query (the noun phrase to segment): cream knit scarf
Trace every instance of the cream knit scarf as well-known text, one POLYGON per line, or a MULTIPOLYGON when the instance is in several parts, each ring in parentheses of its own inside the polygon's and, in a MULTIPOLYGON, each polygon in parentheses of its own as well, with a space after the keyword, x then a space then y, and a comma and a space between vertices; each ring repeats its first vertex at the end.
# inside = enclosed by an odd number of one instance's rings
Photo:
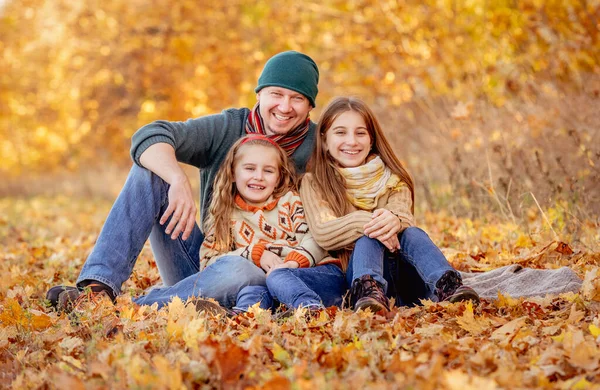
POLYGON ((395 190, 405 185, 397 175, 392 173, 390 169, 385 165, 378 155, 361 166, 352 168, 338 168, 345 179, 348 197, 351 203, 360 209, 370 211, 376 208, 378 199, 389 190, 395 190))

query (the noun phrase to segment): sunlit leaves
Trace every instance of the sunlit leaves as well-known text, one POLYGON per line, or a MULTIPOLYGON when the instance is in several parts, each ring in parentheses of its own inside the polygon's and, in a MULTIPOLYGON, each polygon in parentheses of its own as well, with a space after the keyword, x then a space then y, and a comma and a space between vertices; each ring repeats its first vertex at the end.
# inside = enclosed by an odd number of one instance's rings
POLYGON ((86 255, 109 208, 108 202, 78 201, 58 197, 0 200, 0 243, 5 249, 0 255, 0 273, 3 287, 0 291, 0 366, 10 388, 70 387, 127 388, 290 388, 362 387, 367 388, 585 388, 599 383, 598 366, 600 317, 597 301, 597 253, 588 253, 579 241, 560 241, 575 253, 560 249, 560 242, 546 241, 535 247, 520 239, 520 248, 513 248, 518 236, 525 233, 517 226, 505 227, 489 216, 487 221, 472 220, 468 223, 437 214, 431 230, 432 237, 443 249, 452 244, 461 250, 450 260, 463 270, 483 265, 492 268, 520 253, 528 256, 520 260, 538 268, 553 268, 553 261, 573 260, 571 267, 586 279, 582 293, 526 299, 502 295, 478 305, 423 302, 423 306, 393 310, 388 316, 332 309, 314 315, 302 309, 285 319, 275 320, 266 311, 256 307, 237 319, 196 312, 195 307, 176 298, 162 309, 135 306, 130 299, 158 280, 157 271, 145 250, 136 265, 136 276, 126 283, 116 304, 90 302, 72 316, 60 315, 45 308, 42 297, 50 285, 73 282, 86 255), (495 248, 498 254, 476 260, 465 247, 495 248), (464 247, 444 231, 459 233, 455 226, 465 223, 464 247), (490 231, 476 234, 483 225, 490 231))

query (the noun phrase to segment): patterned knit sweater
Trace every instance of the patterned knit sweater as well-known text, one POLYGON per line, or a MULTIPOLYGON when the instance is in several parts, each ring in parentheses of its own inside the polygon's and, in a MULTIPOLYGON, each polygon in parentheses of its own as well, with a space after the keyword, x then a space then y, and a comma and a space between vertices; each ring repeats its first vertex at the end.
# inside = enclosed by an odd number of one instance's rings
MULTIPOLYGON (((201 207, 200 220, 200 227, 207 214, 213 190, 214 179, 228 151, 237 140, 246 135, 245 126, 250 110, 246 108, 240 109, 228 109, 219 114, 209 115, 181 122, 173 122, 161 120, 153 122, 141 128, 132 136, 131 155, 136 164, 141 165, 139 158, 147 148, 156 143, 167 143, 174 147, 177 161, 200 168, 200 203, 201 207)), ((314 123, 310 122, 308 135, 304 141, 291 156, 298 174, 303 173, 314 146, 316 127, 314 123)))
POLYGON ((339 265, 339 261, 329 256, 327 252, 318 245, 310 232, 305 218, 303 205, 298 194, 291 191, 280 198, 272 201, 261 207, 249 205, 238 195, 235 200, 236 206, 233 211, 231 232, 233 236, 235 249, 226 253, 216 251, 214 247, 214 235, 210 232, 206 237, 200 249, 200 270, 216 262, 222 255, 238 255, 244 257, 260 267, 260 258, 265 250, 271 251, 285 261, 296 261, 300 267, 309 267, 331 263, 339 265))
MULTIPOLYGON (((300 190, 300 194, 304 204, 308 225, 318 244, 323 248, 329 251, 337 251, 331 254, 338 257, 344 262, 344 270, 355 241, 364 235, 364 225, 372 219, 373 212, 357 209, 341 217, 336 216, 318 188, 312 175, 308 172, 302 179, 300 190)), ((376 209, 384 208, 389 210, 401 220, 402 230, 415 224, 411 210, 412 202, 410 191, 405 185, 398 190, 390 190, 378 199, 376 209)))

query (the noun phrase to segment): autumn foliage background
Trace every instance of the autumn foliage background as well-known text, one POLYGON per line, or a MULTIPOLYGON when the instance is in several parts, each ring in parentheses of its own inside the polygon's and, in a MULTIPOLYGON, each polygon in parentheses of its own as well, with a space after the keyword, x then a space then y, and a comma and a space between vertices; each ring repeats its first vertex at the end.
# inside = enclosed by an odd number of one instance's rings
POLYGON ((228 0, 217 2, 175 1, 63 1, 4 1, 0 7, 0 277, 0 385, 32 388, 61 386, 123 387, 234 386, 242 373, 244 386, 299 387, 400 386, 464 388, 468 386, 587 388, 600 385, 598 290, 600 183, 600 1, 592 0, 413 1, 331 0, 297 2, 228 0), (106 337, 101 325, 115 313, 95 309, 75 320, 46 310, 42 296, 50 285, 74 282, 131 164, 128 152, 131 134, 140 126, 156 119, 182 120, 227 108, 254 105, 254 86, 265 60, 282 50, 299 50, 313 57, 322 71, 314 121, 329 99, 338 95, 359 95, 375 109, 396 151, 416 179, 417 219, 458 269, 478 272, 514 262, 536 268, 572 267, 585 280, 586 293, 544 299, 514 300, 508 296, 478 306, 426 304, 423 308, 393 311, 387 318, 338 310, 308 321, 300 315, 281 323, 257 310, 247 322, 235 322, 186 309, 180 301, 159 312, 134 308, 129 299, 160 280, 147 247, 118 306, 119 334, 106 337))

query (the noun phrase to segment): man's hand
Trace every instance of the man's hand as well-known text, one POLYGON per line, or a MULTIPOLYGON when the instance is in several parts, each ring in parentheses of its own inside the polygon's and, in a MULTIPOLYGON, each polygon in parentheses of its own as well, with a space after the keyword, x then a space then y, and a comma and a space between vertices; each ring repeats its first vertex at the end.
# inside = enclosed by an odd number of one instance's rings
POLYGON ((172 182, 168 192, 168 197, 169 203, 167 209, 161 217, 159 221, 162 226, 171 218, 165 230, 166 234, 171 234, 171 239, 174 240, 183 232, 182 239, 186 240, 191 234, 196 222, 195 218, 197 211, 190 182, 185 174, 172 182))
POLYGON ((376 209, 373 214, 372 220, 364 225, 364 234, 369 237, 377 239, 385 245, 392 252, 400 248, 397 236, 401 229, 401 224, 399 218, 390 211, 386 209, 376 209))
POLYGON ((170 144, 164 143, 156 143, 147 148, 140 157, 140 164, 157 175, 170 185, 168 193, 168 199, 169 203, 167 209, 161 217, 159 223, 163 225, 171 218, 165 230, 166 233, 171 235, 171 239, 175 240, 183 232, 182 239, 185 240, 189 237, 195 225, 196 212, 197 210, 189 180, 187 176, 177 161, 174 148, 170 144))
POLYGON ((278 256, 271 252, 267 250, 265 250, 262 255, 260 261, 261 268, 268 274, 272 268, 283 263, 283 260, 278 256))
POLYGON ((299 264, 295 261, 288 261, 280 264, 278 264, 270 268, 271 269, 267 272, 266 276, 269 276, 270 273, 276 269, 285 268, 299 268, 299 264))

